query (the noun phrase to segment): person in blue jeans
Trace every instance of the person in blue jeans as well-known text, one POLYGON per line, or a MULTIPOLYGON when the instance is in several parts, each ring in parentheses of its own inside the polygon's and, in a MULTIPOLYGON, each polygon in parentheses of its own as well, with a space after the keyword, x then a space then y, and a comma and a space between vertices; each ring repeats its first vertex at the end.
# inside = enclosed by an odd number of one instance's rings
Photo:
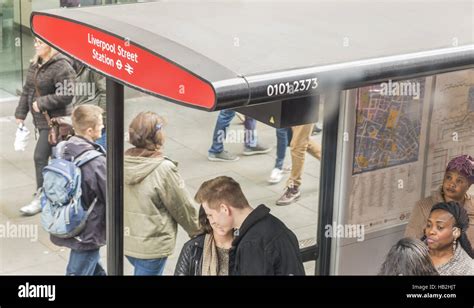
MULTIPOLYGON (((213 141, 208 153, 208 159, 211 161, 237 161, 239 157, 224 150, 224 147, 223 143, 227 135, 227 128, 229 127, 230 123, 237 113, 232 110, 221 110, 219 113, 213 135, 213 141)), ((271 148, 262 146, 258 144, 256 128, 256 120, 245 115, 244 127, 245 127, 244 139, 245 145, 243 155, 250 155, 262 154, 270 152, 271 148)))
POLYGON ((269 183, 274 184, 278 183, 282 180, 284 172, 290 171, 283 168, 284 161, 286 154, 286 149, 288 145, 289 145, 291 141, 292 133, 291 127, 286 128, 276 128, 277 144, 277 156, 274 167, 268 180, 269 183))
POLYGON ((71 250, 69 260, 66 271, 66 276, 106 276, 106 272, 100 262, 100 258, 99 249, 94 249, 92 250, 83 250, 85 251, 77 250, 71 250))
POLYGON ((148 259, 143 259, 135 258, 130 256, 126 256, 128 260, 134 267, 134 276, 151 276, 162 275, 164 270, 167 259, 166 257, 162 258, 148 259))

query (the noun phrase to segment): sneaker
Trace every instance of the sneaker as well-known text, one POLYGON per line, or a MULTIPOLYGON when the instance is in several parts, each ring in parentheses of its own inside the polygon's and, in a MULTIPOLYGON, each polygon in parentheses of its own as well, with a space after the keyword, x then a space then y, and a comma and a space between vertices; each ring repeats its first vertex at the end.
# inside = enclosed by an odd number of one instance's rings
POLYGON ((208 160, 211 161, 216 161, 229 162, 238 161, 239 159, 239 157, 230 153, 229 152, 224 150, 225 151, 223 151, 219 153, 208 153, 208 160))
POLYGON ((301 193, 297 187, 287 187, 285 193, 276 201, 276 205, 283 206, 288 205, 299 199, 301 195, 301 193))
POLYGON ((313 126, 312 135, 314 135, 318 134, 322 131, 322 127, 317 123, 313 126))
POLYGON ((270 178, 269 176, 268 182, 274 184, 278 183, 282 180, 283 176, 283 172, 281 169, 275 168, 274 168, 271 173, 270 178))
POLYGON ((34 215, 40 212, 41 212, 41 205, 40 200, 41 190, 39 189, 34 195, 34 199, 28 204, 20 209, 20 212, 25 215, 30 216, 34 215))
POLYGON ((268 147, 268 148, 257 144, 255 147, 245 147, 244 150, 243 155, 249 156, 252 155, 263 154, 267 153, 271 151, 271 147, 268 147))

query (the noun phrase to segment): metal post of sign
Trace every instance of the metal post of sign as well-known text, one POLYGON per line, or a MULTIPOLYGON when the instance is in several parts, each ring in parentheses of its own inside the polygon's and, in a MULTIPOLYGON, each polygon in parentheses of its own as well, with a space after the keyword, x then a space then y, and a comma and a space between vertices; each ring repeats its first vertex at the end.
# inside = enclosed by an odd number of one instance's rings
POLYGON ((332 225, 333 217, 334 194, 336 181, 335 174, 336 174, 338 126, 340 106, 340 91, 331 91, 329 95, 325 98, 322 144, 321 173, 318 223, 317 242, 319 250, 315 273, 317 275, 329 275, 330 271, 331 243, 331 238, 326 236, 324 231, 326 225, 332 225))
POLYGON ((107 123, 106 127, 107 133, 107 222, 107 269, 108 275, 123 275, 123 236, 124 232, 123 225, 123 163, 124 137, 124 86, 116 82, 111 79, 107 78, 106 85, 106 104, 107 123))

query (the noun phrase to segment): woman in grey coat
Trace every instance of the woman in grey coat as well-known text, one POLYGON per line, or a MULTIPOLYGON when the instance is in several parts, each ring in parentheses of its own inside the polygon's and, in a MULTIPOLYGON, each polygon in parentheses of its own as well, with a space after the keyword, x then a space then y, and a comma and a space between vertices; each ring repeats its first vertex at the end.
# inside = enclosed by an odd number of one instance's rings
POLYGON ((47 112, 51 118, 59 116, 71 115, 72 107, 71 103, 74 96, 65 89, 60 89, 65 84, 72 84, 74 81, 75 72, 70 63, 70 60, 40 40, 36 38, 34 44, 36 52, 27 73, 25 82, 20 100, 15 112, 16 124, 22 124, 30 111, 31 112, 35 129, 39 137, 38 138, 34 153, 34 158, 36 173, 36 181, 37 189, 33 201, 19 210, 26 215, 33 215, 41 211, 39 196, 40 189, 43 185, 43 181, 42 170, 47 164, 52 151, 52 147, 48 142, 48 123, 43 112, 47 112))

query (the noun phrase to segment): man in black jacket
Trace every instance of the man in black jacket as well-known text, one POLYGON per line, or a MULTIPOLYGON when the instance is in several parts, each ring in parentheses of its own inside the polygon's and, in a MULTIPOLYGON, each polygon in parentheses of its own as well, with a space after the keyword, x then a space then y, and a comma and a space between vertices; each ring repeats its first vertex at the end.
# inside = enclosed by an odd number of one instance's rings
POLYGON ((280 220, 269 213, 270 209, 264 205, 260 205, 254 210, 249 204, 238 183, 230 177, 222 176, 203 182, 196 195, 196 201, 202 204, 211 225, 215 228, 221 228, 224 232, 234 229, 234 238, 229 258, 229 271, 231 275, 304 275, 304 270, 301 258, 297 239, 293 232, 286 227, 280 220))

